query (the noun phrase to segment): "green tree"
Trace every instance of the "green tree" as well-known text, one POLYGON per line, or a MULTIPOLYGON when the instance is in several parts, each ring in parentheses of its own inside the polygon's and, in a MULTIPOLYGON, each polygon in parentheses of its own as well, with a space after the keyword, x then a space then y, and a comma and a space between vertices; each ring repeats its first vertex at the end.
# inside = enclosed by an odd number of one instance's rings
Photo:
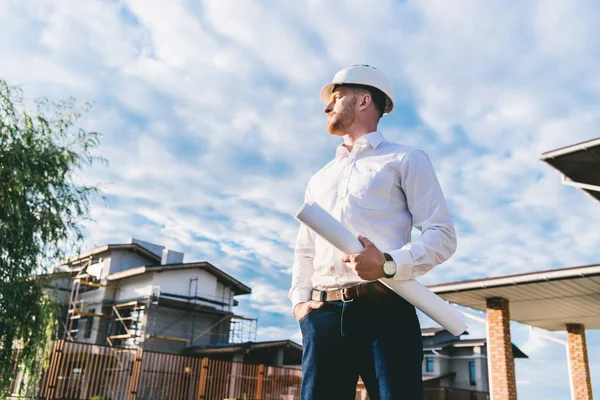
POLYGON ((30 373, 39 367, 51 336, 57 327, 55 307, 43 290, 48 269, 66 256, 64 251, 78 248, 82 238, 81 223, 89 217, 89 205, 98 188, 77 182, 77 173, 98 161, 105 162, 102 157, 95 155, 94 150, 99 144, 99 134, 75 128, 75 123, 89 107, 86 103, 78 106, 72 98, 55 103, 42 99, 35 100, 35 112, 28 111, 20 89, 8 86, 5 81, 0 79, 0 396, 5 396, 14 373, 12 366, 19 348, 18 362, 30 373))

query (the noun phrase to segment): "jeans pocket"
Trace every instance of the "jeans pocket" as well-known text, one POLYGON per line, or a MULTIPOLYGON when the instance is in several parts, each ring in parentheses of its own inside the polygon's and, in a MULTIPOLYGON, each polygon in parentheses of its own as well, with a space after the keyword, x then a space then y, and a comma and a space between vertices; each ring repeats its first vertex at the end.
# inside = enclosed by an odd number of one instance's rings
POLYGON ((299 320, 298 321, 299 325, 300 324, 305 320, 307 319, 307 318, 314 310, 311 309, 308 313, 299 320))

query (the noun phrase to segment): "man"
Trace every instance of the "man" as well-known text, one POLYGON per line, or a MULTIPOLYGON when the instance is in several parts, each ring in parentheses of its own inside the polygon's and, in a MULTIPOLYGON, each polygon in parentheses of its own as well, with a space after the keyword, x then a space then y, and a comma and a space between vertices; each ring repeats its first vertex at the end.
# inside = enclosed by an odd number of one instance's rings
POLYGON ((292 283, 289 295, 293 305, 293 314, 299 322, 303 336, 303 366, 302 399, 354 399, 358 377, 362 376, 371 400, 398 399, 414 400, 423 398, 421 329, 414 307, 376 280, 383 278, 402 280, 413 279, 448 259, 456 249, 455 229, 432 165, 424 152, 386 141, 377 128, 380 118, 391 112, 394 106, 390 84, 384 74, 371 66, 355 65, 338 72, 332 82, 321 89, 320 98, 325 104, 328 133, 344 138, 337 150, 335 158, 312 177, 306 190, 306 201, 318 203, 358 237, 366 249, 358 254, 343 254, 304 225, 300 227, 295 249, 292 283), (411 230, 414 225, 422 234, 411 242, 411 230))

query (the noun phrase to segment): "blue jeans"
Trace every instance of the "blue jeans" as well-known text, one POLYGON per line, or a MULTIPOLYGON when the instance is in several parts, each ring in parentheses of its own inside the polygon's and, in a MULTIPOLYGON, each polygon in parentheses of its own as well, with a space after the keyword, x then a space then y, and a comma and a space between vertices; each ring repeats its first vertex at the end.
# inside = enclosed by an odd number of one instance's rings
POLYGON ((302 381, 301 400, 347 400, 355 399, 358 377, 361 376, 371 400, 421 400, 423 396, 422 369, 423 352, 420 326, 414 307, 395 294, 359 298, 349 303, 338 301, 326 302, 322 308, 311 311, 307 316, 299 321, 303 337, 302 381))

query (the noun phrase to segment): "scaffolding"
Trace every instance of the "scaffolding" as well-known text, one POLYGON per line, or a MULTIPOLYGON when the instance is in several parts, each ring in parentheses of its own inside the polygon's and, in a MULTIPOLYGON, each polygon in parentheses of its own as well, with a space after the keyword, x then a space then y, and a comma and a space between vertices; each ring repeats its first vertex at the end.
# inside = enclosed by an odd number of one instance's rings
POLYGON ((102 313, 83 311, 91 305, 85 303, 86 294, 102 288, 106 290, 120 290, 119 286, 101 283, 98 277, 88 273, 88 269, 94 261, 91 255, 88 259, 80 261, 85 265, 71 278, 71 287, 63 338, 68 341, 77 341, 80 329, 79 322, 82 317, 88 317, 88 324, 92 324, 93 318, 96 318, 109 321, 104 325, 107 345, 139 348, 144 336, 144 312, 152 298, 118 303, 114 303, 114 298, 118 298, 116 292, 111 300, 104 292, 101 298, 94 301, 106 309, 102 313))
POLYGON ((136 300, 112 305, 111 310, 112 314, 109 323, 107 341, 111 346, 118 345, 125 347, 139 347, 143 341, 145 327, 144 320, 144 313, 147 308, 147 301, 136 300))
POLYGON ((218 336, 214 344, 237 343, 256 341, 256 333, 258 320, 253 318, 247 318, 242 316, 231 314, 226 314, 215 323, 197 335, 192 330, 192 338, 188 341, 191 345, 200 338, 207 335, 218 336), (219 333, 218 327, 224 324, 227 328, 227 332, 219 333), (224 340, 219 340, 219 336, 223 337, 224 340))
POLYGON ((192 347, 198 339, 209 336, 203 343, 213 345, 256 341, 258 320, 233 314, 231 309, 234 302, 231 294, 228 299, 224 293, 222 298, 198 296, 198 278, 190 278, 189 295, 163 293, 167 302, 174 301, 180 304, 186 304, 187 309, 182 317, 157 331, 156 320, 159 316, 161 292, 159 286, 153 286, 150 295, 115 303, 120 290, 119 286, 101 283, 99 277, 88 273, 88 268, 97 260, 90 257, 79 262, 84 266, 72 276, 67 315, 64 325, 64 339, 68 341, 77 341, 82 338, 78 335, 81 327, 78 321, 87 317, 86 330, 91 329, 94 318, 107 321, 96 325, 97 335, 96 340, 105 340, 109 346, 140 348, 145 347, 144 342, 148 339, 183 343, 192 347), (191 328, 176 335, 164 335, 165 330, 185 319, 191 320, 191 328), (89 311, 91 297, 92 304, 100 304, 101 313, 89 311), (95 296, 90 294, 99 289, 114 290, 109 296, 102 290, 95 296), (212 322, 208 323, 206 317, 199 319, 200 315, 208 316, 212 322))
POLYGON ((109 319, 110 317, 102 313, 91 313, 84 310, 86 306, 83 294, 102 288, 110 290, 117 290, 118 286, 109 285, 100 283, 97 277, 87 273, 88 267, 92 265, 93 260, 91 255, 86 262, 85 266, 72 277, 71 282, 71 289, 69 297, 67 315, 64 324, 64 330, 63 339, 70 341, 75 341, 79 332, 79 322, 82 317, 90 318, 87 323, 91 323, 91 318, 109 319))
POLYGON ((248 318, 241 316, 233 316, 231 322, 230 329, 229 342, 233 343, 256 342, 257 332, 258 319, 252 318, 248 318))
MULTIPOLYGON (((193 345, 194 341, 205 335, 217 336, 214 344, 231 343, 241 343, 251 341, 256 341, 256 336, 258 320, 253 318, 248 318, 231 313, 224 316, 207 329, 197 335, 196 334, 194 327, 198 307, 195 307, 192 316, 192 324, 191 337, 189 342, 193 345)), ((229 297, 225 297, 225 290, 223 290, 221 298, 208 299, 198 297, 198 277, 190 278, 188 303, 192 300, 202 300, 214 303, 223 306, 227 305, 231 312, 231 307, 234 303, 233 298, 233 294, 229 291, 229 297), (192 290, 193 286, 195 290, 192 290)))

